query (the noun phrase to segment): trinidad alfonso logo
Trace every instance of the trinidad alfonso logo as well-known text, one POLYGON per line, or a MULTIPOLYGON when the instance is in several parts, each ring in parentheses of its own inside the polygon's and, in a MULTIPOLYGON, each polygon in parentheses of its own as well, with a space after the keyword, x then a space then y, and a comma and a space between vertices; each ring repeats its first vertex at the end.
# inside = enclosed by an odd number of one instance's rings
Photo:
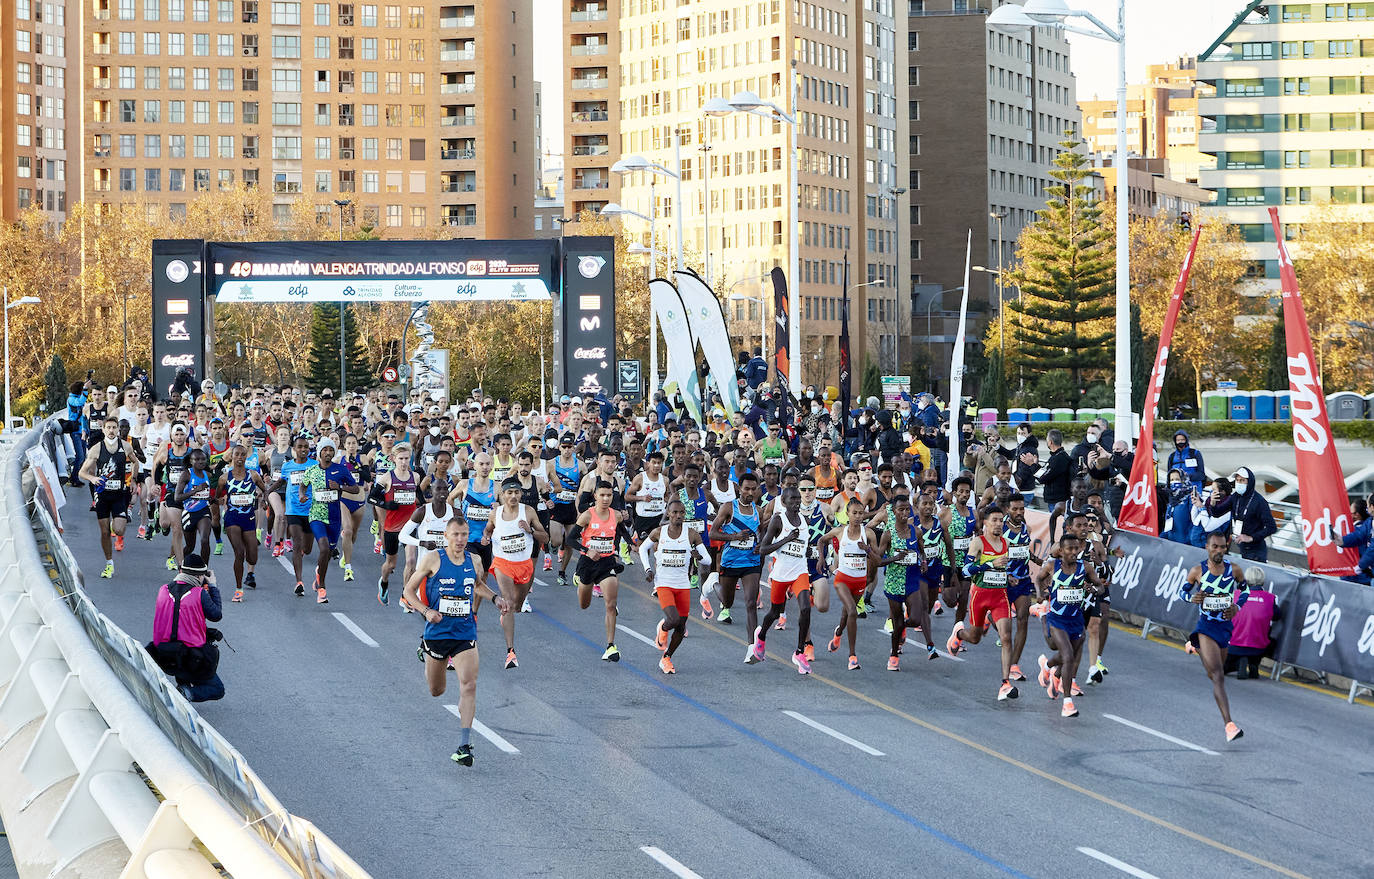
POLYGON ((578 267, 579 273, 585 278, 592 279, 598 276, 606 261, 605 259, 599 256, 584 256, 579 258, 578 267))

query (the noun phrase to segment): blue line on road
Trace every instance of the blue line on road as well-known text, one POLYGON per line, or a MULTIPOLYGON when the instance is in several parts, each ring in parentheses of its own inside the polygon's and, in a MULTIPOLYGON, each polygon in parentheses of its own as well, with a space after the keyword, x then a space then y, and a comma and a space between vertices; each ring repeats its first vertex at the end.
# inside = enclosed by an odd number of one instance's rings
MULTIPOLYGON (((618 665, 717 721, 855 796, 944 843, 1010 876, 1026 879, 1030 877, 1013 868, 920 820, 861 788, 854 785, 712 709, 648 673, 625 661, 623 654, 618 665)), ((559 630, 598 652, 602 649, 598 644, 537 609, 533 612, 559 630)))

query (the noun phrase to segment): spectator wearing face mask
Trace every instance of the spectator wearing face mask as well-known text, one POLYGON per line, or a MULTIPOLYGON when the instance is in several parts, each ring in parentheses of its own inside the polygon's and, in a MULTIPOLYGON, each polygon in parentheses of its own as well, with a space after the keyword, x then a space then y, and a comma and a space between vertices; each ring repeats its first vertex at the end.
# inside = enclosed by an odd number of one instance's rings
POLYGON ((1205 483, 1206 477, 1202 453, 1191 446, 1188 434, 1184 431, 1178 431, 1174 436, 1175 449, 1170 455, 1167 462, 1168 469, 1172 470, 1179 469, 1196 488, 1201 489, 1205 483))
POLYGON ((1116 440, 1109 456, 1103 451, 1094 462, 1091 457, 1089 467, 1090 475, 1103 472, 1103 476, 1094 476, 1104 481, 1103 497, 1113 520, 1119 517, 1134 461, 1134 453, 1130 452, 1124 440, 1116 440))
POLYGON ((1191 514, 1194 527, 1191 537, 1194 546, 1205 547, 1208 536, 1217 533, 1230 533, 1232 526, 1234 499, 1231 482, 1223 477, 1213 481, 1210 491, 1205 495, 1194 487, 1192 495, 1192 510, 1191 514))
POLYGON ((1356 574, 1344 576, 1342 579, 1367 585, 1371 585, 1371 578, 1374 573, 1374 518, 1371 518, 1368 502, 1360 497, 1352 500, 1350 506, 1352 530, 1341 537, 1342 547, 1356 549, 1359 555, 1356 574))
POLYGON ((1190 544, 1193 527, 1191 512, 1193 487, 1184 474, 1178 470, 1171 470, 1168 475, 1167 490, 1167 501, 1165 507, 1165 523, 1161 535, 1164 539, 1184 544, 1190 544))
POLYGON ((1268 550, 1267 539, 1278 531, 1269 503, 1259 492, 1256 486, 1253 473, 1249 468, 1241 467, 1230 475, 1235 487, 1232 505, 1232 518, 1236 545, 1242 557, 1250 561, 1266 562, 1268 550))
POLYGON ((1002 456, 999 436, 995 428, 990 428, 984 432, 981 442, 975 438, 966 446, 963 457, 964 466, 974 471, 974 485, 978 491, 982 491, 996 475, 998 463, 1002 456))
POLYGON ((1039 442, 1028 426, 1023 424, 1017 427, 1014 467, 1015 481, 1028 504, 1033 500, 1033 493, 1037 483, 1036 474, 1039 469, 1039 442))

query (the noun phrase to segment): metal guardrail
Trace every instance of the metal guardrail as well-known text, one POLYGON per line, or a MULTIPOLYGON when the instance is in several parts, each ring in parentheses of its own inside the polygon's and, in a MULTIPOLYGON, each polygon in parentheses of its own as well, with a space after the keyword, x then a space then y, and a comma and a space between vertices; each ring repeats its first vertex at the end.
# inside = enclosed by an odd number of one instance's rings
MULTIPOLYGON (((57 458, 52 420, 19 439, 8 451, 2 495, 9 495, 8 508, 0 511, 12 527, 4 540, 16 546, 19 557, 11 568, 32 558, 28 570, 51 572, 29 589, 45 588, 50 594, 43 602, 44 616, 61 615, 60 625, 71 635, 85 636, 89 665, 110 683, 89 694, 93 703, 108 718, 107 706, 141 730, 131 736, 121 727, 120 740, 154 785, 171 801, 170 792, 184 786, 194 790, 200 803, 189 814, 184 801, 177 806, 187 828, 231 874, 242 877, 300 876, 309 879, 367 879, 369 874, 312 823, 288 812, 233 746, 186 701, 141 645, 101 612, 83 591, 80 569, 43 504, 22 504, 28 449, 41 444, 51 460, 57 458), (38 554, 39 539, 48 553, 46 566, 38 554), (163 771, 170 761, 181 765, 163 771)), ((184 864, 185 858, 167 858, 174 867, 184 864)), ((192 876, 196 873, 174 871, 163 876, 192 876)))

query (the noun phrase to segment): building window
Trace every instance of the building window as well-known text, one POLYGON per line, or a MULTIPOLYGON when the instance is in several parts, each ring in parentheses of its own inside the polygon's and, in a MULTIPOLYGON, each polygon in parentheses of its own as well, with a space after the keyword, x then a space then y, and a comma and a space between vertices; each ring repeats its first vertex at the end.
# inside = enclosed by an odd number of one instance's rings
POLYGON ((1262 79, 1238 79, 1225 81, 1225 96, 1264 96, 1264 83, 1262 79))
POLYGON ((1241 44, 1241 57, 1245 60, 1265 60, 1273 58, 1273 42, 1247 42, 1241 44))
POLYGON ((300 26, 300 4, 296 2, 282 2, 282 0, 273 0, 271 7, 271 24, 277 25, 300 26))

